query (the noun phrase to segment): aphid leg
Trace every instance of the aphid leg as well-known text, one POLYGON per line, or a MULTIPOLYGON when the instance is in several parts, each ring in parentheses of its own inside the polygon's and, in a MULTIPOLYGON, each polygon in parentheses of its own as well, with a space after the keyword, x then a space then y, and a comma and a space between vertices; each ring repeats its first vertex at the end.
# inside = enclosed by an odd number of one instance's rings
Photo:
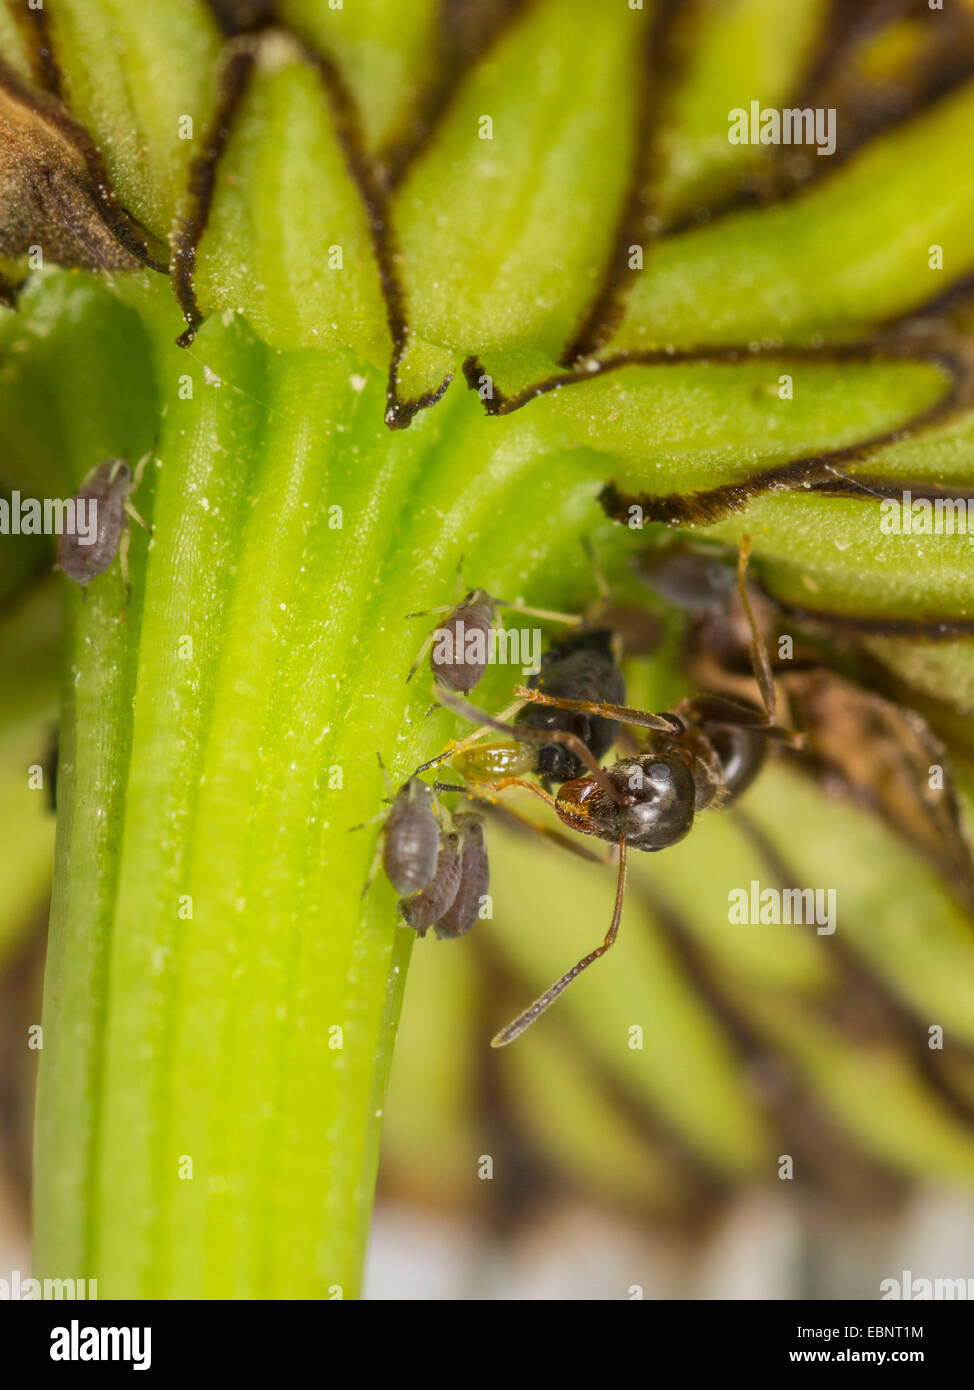
MULTIPOLYGON (((434 634, 430 633, 425 640, 421 649, 409 670, 406 679, 406 683, 409 683, 417 670, 429 651, 434 641, 434 634)), ((419 614, 406 616, 420 616, 419 614)))
POLYGON ((124 507, 126 514, 148 532, 150 536, 153 534, 153 529, 141 516, 130 501, 126 500, 124 507))
POLYGON ((769 722, 773 723, 776 710, 776 694, 768 652, 756 620, 747 587, 746 574, 750 553, 751 537, 745 533, 741 538, 737 570, 737 589, 751 636, 749 650, 752 667, 769 722))
MULTIPOLYGON (((360 895, 363 900, 366 896, 376 876, 382 856, 382 836, 380 835, 377 839, 375 848, 368 872, 367 877, 360 895)), ((352 827, 356 830, 364 827, 352 827)))
POLYGON ((672 717, 639 710, 633 707, 604 703, 572 700, 548 695, 539 690, 518 686, 514 692, 523 700, 556 708, 595 715, 622 723, 666 733, 672 736, 680 733, 683 729, 672 717))
POLYGON ((619 840, 619 865, 615 903, 610 925, 602 944, 580 960, 520 1015, 492 1039, 491 1046, 495 1048, 505 1046, 517 1038, 542 1014, 579 974, 607 952, 616 940, 621 920, 626 880, 626 843, 624 839, 619 840))
POLYGON ((118 552, 119 558, 120 570, 124 585, 126 598, 126 608, 130 604, 132 593, 127 559, 131 533, 129 527, 123 526, 118 552))
MULTIPOLYGON (((386 801, 391 802, 393 798, 393 790, 390 777, 380 754, 377 750, 376 757, 383 778, 386 794, 386 801)), ((359 823, 349 828, 349 833, 372 826, 385 817, 388 811, 380 807, 379 811, 365 822, 359 823)))
MULTIPOLYGON (((421 773, 449 759, 483 738, 490 731, 489 726, 484 725, 477 729, 463 739, 455 743, 447 750, 415 769, 414 775, 421 773)), ((500 722, 514 716, 523 706, 524 700, 517 700, 509 706, 496 717, 500 722)))
POLYGON ((133 479, 131 489, 132 492, 137 491, 141 483, 144 472, 149 460, 153 457, 155 450, 153 449, 142 456, 135 466, 133 473, 133 479))
MULTIPOLYGON (((438 700, 453 712, 490 728, 498 729, 520 741, 547 744, 558 743, 565 747, 581 761, 604 792, 618 804, 622 804, 623 798, 582 739, 567 731, 548 729, 536 729, 521 725, 508 725, 478 709, 441 688, 436 692, 438 700)), ((521 698, 533 698, 536 693, 519 687, 515 693, 521 698)), ((667 724, 667 729, 673 733, 673 725, 667 724)))

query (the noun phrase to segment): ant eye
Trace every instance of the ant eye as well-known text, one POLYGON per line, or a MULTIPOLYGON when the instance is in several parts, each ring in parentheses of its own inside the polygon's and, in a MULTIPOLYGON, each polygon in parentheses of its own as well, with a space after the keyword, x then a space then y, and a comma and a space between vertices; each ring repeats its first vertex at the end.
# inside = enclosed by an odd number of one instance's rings
POLYGON ((658 850, 674 844, 688 833, 693 823, 695 797, 693 776, 681 758, 648 756, 628 763, 622 770, 626 787, 633 800, 619 811, 619 830, 633 847, 643 850, 658 850))

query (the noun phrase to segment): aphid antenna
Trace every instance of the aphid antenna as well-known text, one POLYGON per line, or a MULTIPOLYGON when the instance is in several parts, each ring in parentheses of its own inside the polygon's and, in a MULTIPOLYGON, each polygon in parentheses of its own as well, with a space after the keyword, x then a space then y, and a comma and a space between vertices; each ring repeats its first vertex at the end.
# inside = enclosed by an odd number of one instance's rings
POLYGON ((616 941, 621 920, 625 891, 627 868, 626 841, 620 838, 619 846, 618 875, 614 908, 609 928, 601 945, 583 957, 551 986, 523 1012, 492 1039, 491 1046, 497 1048, 508 1045, 518 1037, 547 1010, 574 979, 609 950, 616 941))
POLYGON ((595 548, 589 536, 582 536, 580 543, 589 563, 601 602, 605 604, 611 601, 611 592, 610 587, 602 571, 595 553, 595 548))
POLYGON ((584 624, 584 616, 525 605, 519 601, 510 601, 499 599, 493 599, 496 605, 527 616, 535 617, 541 620, 562 623, 569 626, 580 626, 584 624))

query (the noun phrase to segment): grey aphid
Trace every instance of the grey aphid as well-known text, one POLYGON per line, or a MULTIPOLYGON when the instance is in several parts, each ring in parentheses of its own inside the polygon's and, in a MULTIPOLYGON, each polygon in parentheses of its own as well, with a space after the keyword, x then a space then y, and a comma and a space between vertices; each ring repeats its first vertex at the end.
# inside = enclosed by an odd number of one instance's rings
POLYGON ((406 895, 415 893, 430 883, 436 871, 440 837, 439 828, 432 807, 432 793, 430 787, 417 777, 412 777, 399 789, 385 823, 383 851, 383 865, 386 875, 398 893, 406 895))
POLYGON ((399 900, 399 910, 405 922, 421 936, 448 911, 456 896, 460 880, 459 834, 452 832, 442 837, 434 877, 428 885, 413 896, 399 900))
POLYGON ((434 925, 435 934, 440 939, 459 937, 466 933, 477 921, 483 899, 489 888, 489 871, 483 819, 475 813, 457 815, 455 822, 460 838, 460 869, 459 884, 452 904, 434 925))
POLYGON ((126 555, 128 535, 128 516, 135 518, 145 529, 149 529, 129 501, 129 495, 140 479, 148 454, 138 465, 134 475, 125 460, 113 457, 100 464, 74 496, 76 519, 75 531, 62 531, 58 539, 57 563, 64 573, 83 588, 93 579, 108 569, 119 553, 123 577, 128 590, 126 555), (89 515, 94 509, 94 539, 86 544, 78 533, 77 519, 79 504, 83 504, 89 515))

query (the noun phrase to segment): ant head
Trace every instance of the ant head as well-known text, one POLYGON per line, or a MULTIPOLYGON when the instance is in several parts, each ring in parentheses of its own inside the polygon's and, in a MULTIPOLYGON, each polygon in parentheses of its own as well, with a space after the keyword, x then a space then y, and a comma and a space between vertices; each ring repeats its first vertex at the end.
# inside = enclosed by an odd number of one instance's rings
POLYGON ((625 797, 625 804, 616 808, 618 832, 634 849, 659 850, 675 844, 688 833, 693 823, 695 804, 695 788, 693 776, 686 762, 680 756, 649 754, 615 764, 611 778, 625 797))

